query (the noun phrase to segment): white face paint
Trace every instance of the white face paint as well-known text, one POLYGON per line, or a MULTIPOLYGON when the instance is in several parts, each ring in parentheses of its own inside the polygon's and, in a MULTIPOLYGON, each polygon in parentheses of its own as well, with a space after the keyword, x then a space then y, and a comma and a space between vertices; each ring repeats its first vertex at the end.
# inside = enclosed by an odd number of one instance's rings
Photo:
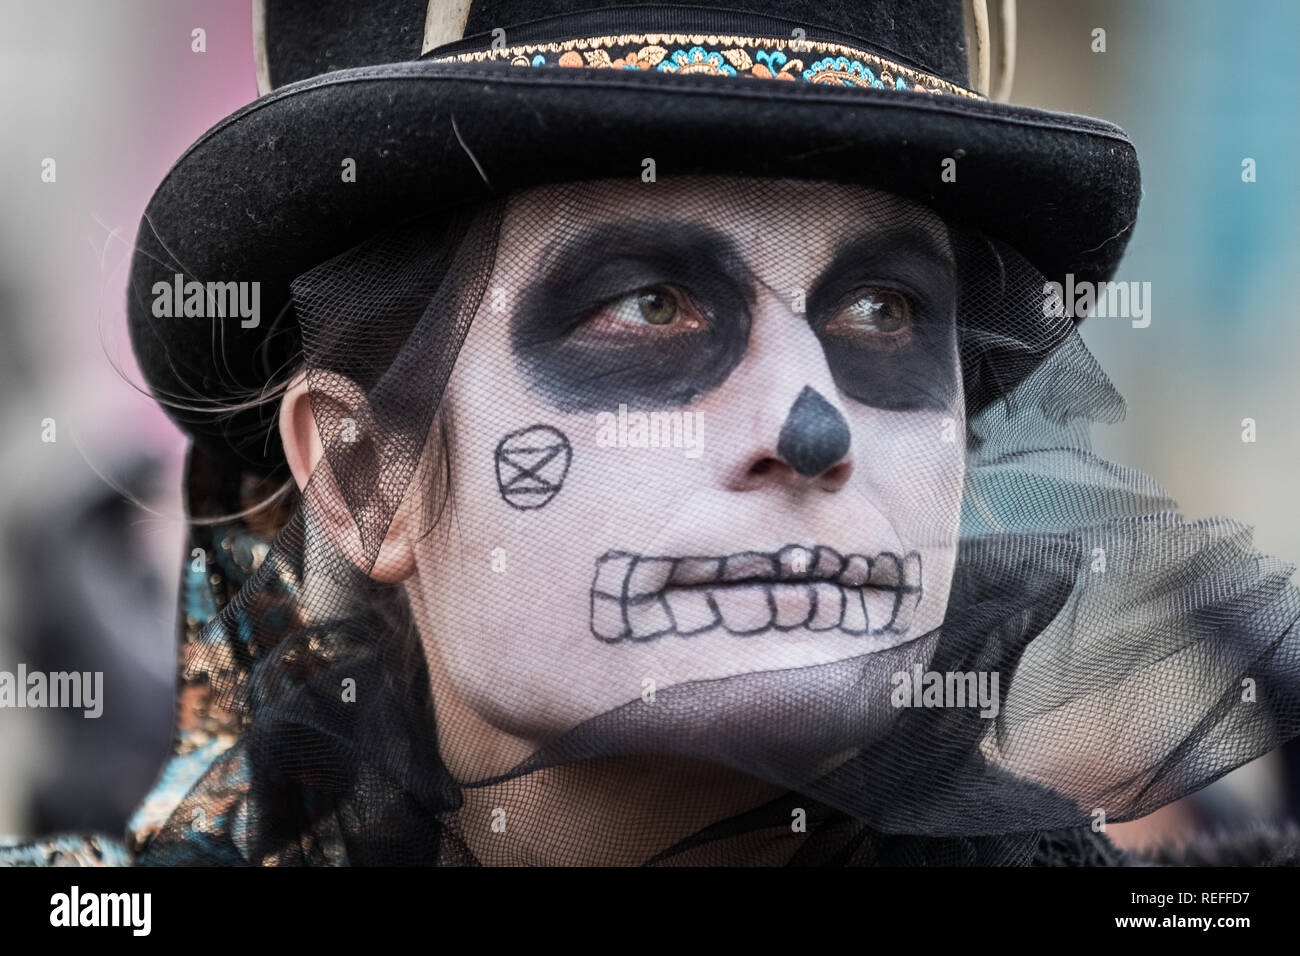
MULTIPOLYGON (((651 184, 609 181, 538 189, 514 197, 507 210, 492 278, 451 377, 443 404, 450 430, 451 503, 439 527, 423 541, 409 588, 428 653, 440 726, 471 719, 478 734, 443 747, 452 769, 464 777, 501 770, 586 719, 643 697, 644 689, 767 671, 791 671, 795 695, 742 695, 692 717, 695 728, 844 706, 845 693, 878 714, 888 708, 889 676, 866 688, 854 668, 792 671, 898 647, 922 660, 931 642, 918 640, 943 620, 952 577, 964 472, 964 411, 952 311, 955 293, 946 227, 932 213, 907 201, 860 187, 751 180, 682 179, 651 184), (672 415, 693 415, 693 450, 672 415)), ((854 727, 809 735, 817 721, 769 719, 771 748, 808 747, 825 756, 851 742, 854 727)))

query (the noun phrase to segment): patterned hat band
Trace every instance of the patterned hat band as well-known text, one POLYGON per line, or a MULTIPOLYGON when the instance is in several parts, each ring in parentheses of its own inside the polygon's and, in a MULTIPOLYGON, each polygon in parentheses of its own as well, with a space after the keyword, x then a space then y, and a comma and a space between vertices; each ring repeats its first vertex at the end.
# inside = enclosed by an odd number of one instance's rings
POLYGON ((438 62, 479 62, 506 61, 518 66, 603 68, 746 77, 952 95, 984 100, 982 95, 920 70, 900 64, 873 53, 839 43, 804 39, 674 33, 644 33, 599 36, 494 47, 427 57, 438 62))

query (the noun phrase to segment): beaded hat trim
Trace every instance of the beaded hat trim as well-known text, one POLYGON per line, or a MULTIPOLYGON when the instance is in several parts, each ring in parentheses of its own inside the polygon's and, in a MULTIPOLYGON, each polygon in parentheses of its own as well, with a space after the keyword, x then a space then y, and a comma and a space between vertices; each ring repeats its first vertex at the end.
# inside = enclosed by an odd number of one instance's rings
POLYGON ((659 71, 665 73, 747 77, 960 96, 982 100, 986 97, 938 77, 847 45, 823 41, 720 35, 647 33, 591 37, 497 47, 429 58, 439 62, 475 62, 506 61, 519 66, 544 67, 549 66, 659 71))

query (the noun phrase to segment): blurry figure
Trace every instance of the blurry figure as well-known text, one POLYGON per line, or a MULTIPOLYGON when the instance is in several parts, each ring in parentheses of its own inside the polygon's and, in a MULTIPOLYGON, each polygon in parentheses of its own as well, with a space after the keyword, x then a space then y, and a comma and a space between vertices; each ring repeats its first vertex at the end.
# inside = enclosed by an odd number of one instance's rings
MULTIPOLYGON (((12 517, 4 539, 7 554, 24 556, 8 566, 15 579, 12 635, 14 656, 31 670, 103 672, 103 707, 100 717, 88 720, 80 709, 48 709, 40 712, 47 740, 30 794, 28 831, 39 833, 73 829, 92 829, 111 834, 123 832, 128 814, 155 778, 170 736, 173 700, 169 613, 174 601, 175 583, 161 578, 142 537, 152 529, 138 508, 88 470, 73 489, 29 502, 35 506, 12 517)), ((119 472, 134 495, 149 499, 160 470, 159 461, 136 453, 119 472)))

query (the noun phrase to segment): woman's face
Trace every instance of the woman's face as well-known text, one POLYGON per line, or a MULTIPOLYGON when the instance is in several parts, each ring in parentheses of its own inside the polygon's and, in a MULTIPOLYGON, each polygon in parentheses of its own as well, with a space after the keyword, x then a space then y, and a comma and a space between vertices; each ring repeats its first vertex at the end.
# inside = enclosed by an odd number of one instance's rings
MULTIPOLYGON (((438 530, 421 542, 412 590, 441 711, 454 704, 529 749, 602 712, 688 682, 841 661, 913 642, 943 620, 952 575, 964 468, 964 412, 954 325, 956 289, 947 229, 931 212, 893 196, 858 187, 779 181, 686 179, 649 183, 637 179, 541 188, 516 195, 507 209, 492 277, 449 382, 443 408, 450 426, 451 501, 438 530)), ((751 697, 721 705, 729 722, 782 702, 751 697)), ((891 684, 883 680, 873 693, 884 707, 891 684)), ((843 672, 809 669, 810 682, 843 672)))

